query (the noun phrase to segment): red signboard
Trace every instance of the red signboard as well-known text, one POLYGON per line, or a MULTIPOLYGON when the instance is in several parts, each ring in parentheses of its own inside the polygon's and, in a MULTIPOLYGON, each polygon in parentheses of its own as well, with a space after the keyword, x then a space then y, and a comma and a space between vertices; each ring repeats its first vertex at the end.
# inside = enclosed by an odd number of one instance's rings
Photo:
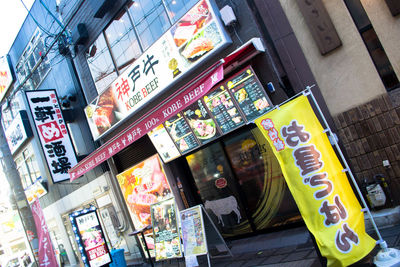
POLYGON ((213 66, 206 74, 200 76, 202 78, 193 83, 177 93, 167 100, 154 107, 153 109, 140 119, 132 124, 124 131, 119 134, 79 163, 68 171, 72 181, 89 171, 131 144, 168 119, 189 106, 202 97, 216 84, 223 79, 223 68, 222 64, 217 64, 217 66, 213 66))

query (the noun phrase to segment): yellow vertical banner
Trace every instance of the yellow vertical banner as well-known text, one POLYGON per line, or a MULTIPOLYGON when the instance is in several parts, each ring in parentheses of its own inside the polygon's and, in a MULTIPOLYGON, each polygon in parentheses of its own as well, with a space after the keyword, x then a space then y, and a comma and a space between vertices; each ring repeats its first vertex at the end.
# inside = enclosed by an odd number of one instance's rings
POLYGON ((313 234, 322 255, 328 259, 328 266, 347 266, 360 260, 368 254, 374 247, 376 242, 365 232, 364 217, 361 207, 350 185, 346 174, 331 145, 306 96, 302 95, 257 119, 255 122, 270 144, 280 164, 286 181, 309 231, 313 234))

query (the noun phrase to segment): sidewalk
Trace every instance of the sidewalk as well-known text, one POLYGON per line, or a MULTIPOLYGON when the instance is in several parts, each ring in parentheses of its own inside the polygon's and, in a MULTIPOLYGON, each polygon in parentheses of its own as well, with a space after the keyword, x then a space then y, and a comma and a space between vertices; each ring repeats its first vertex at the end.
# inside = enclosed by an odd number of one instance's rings
MULTIPOLYGON (((233 257, 216 259, 211 259, 211 266, 220 267, 315 267, 322 266, 321 265, 311 239, 305 226, 293 229, 272 233, 260 235, 253 237, 227 242, 227 244, 231 249, 233 257)), ((400 223, 393 226, 378 226, 383 238, 387 243, 389 248, 395 248, 400 249, 400 223)), ((185 266, 184 259, 170 260, 156 263, 155 266, 160 267, 185 266)), ((207 258, 203 256, 198 258, 199 266, 207 266, 207 258)), ((375 232, 368 228, 368 232, 373 238, 377 239, 375 232)), ((147 267, 152 265, 148 264, 133 264, 128 266, 140 266, 147 267)), ((380 250, 378 245, 371 254, 374 255, 380 250)), ((362 266, 368 266, 365 262, 362 266)), ((369 258, 370 262, 372 262, 372 257, 369 258)))

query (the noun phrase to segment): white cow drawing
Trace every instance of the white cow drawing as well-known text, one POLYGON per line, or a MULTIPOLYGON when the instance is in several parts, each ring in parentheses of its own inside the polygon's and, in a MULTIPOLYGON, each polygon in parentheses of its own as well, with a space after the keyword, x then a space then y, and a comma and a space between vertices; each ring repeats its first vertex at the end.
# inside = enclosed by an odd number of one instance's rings
POLYGON ((237 223, 239 223, 241 218, 241 217, 237 201, 235 197, 234 196, 230 196, 228 197, 219 199, 210 201, 211 200, 206 200, 205 203, 205 208, 212 211, 217 217, 218 219, 218 223, 221 223, 224 227, 224 223, 222 219, 222 215, 227 215, 233 212, 237 215, 237 223))

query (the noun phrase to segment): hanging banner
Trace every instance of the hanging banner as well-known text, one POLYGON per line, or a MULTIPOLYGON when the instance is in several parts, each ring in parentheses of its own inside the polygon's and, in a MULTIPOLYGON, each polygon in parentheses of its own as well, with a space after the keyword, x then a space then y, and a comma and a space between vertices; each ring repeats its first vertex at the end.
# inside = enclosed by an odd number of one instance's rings
POLYGON ((35 125, 46 159, 53 183, 64 181, 69 179, 68 169, 77 164, 77 159, 70 135, 63 117, 56 92, 53 88, 48 90, 43 90, 25 91, 31 114, 34 120, 35 125))
POLYGON ((347 266, 360 260, 368 254, 375 246, 375 241, 365 233, 364 217, 359 203, 349 183, 346 175, 330 143, 328 138, 313 111, 306 96, 301 96, 259 118, 255 122, 271 145, 280 164, 286 181, 308 228, 315 238, 322 255, 328 259, 328 266, 347 266))
POLYGON ((58 266, 58 265, 53 248, 47 226, 45 221, 43 212, 40 205, 38 198, 33 203, 31 207, 34 220, 37 231, 37 235, 39 239, 39 252, 38 250, 39 258, 39 266, 58 266))

